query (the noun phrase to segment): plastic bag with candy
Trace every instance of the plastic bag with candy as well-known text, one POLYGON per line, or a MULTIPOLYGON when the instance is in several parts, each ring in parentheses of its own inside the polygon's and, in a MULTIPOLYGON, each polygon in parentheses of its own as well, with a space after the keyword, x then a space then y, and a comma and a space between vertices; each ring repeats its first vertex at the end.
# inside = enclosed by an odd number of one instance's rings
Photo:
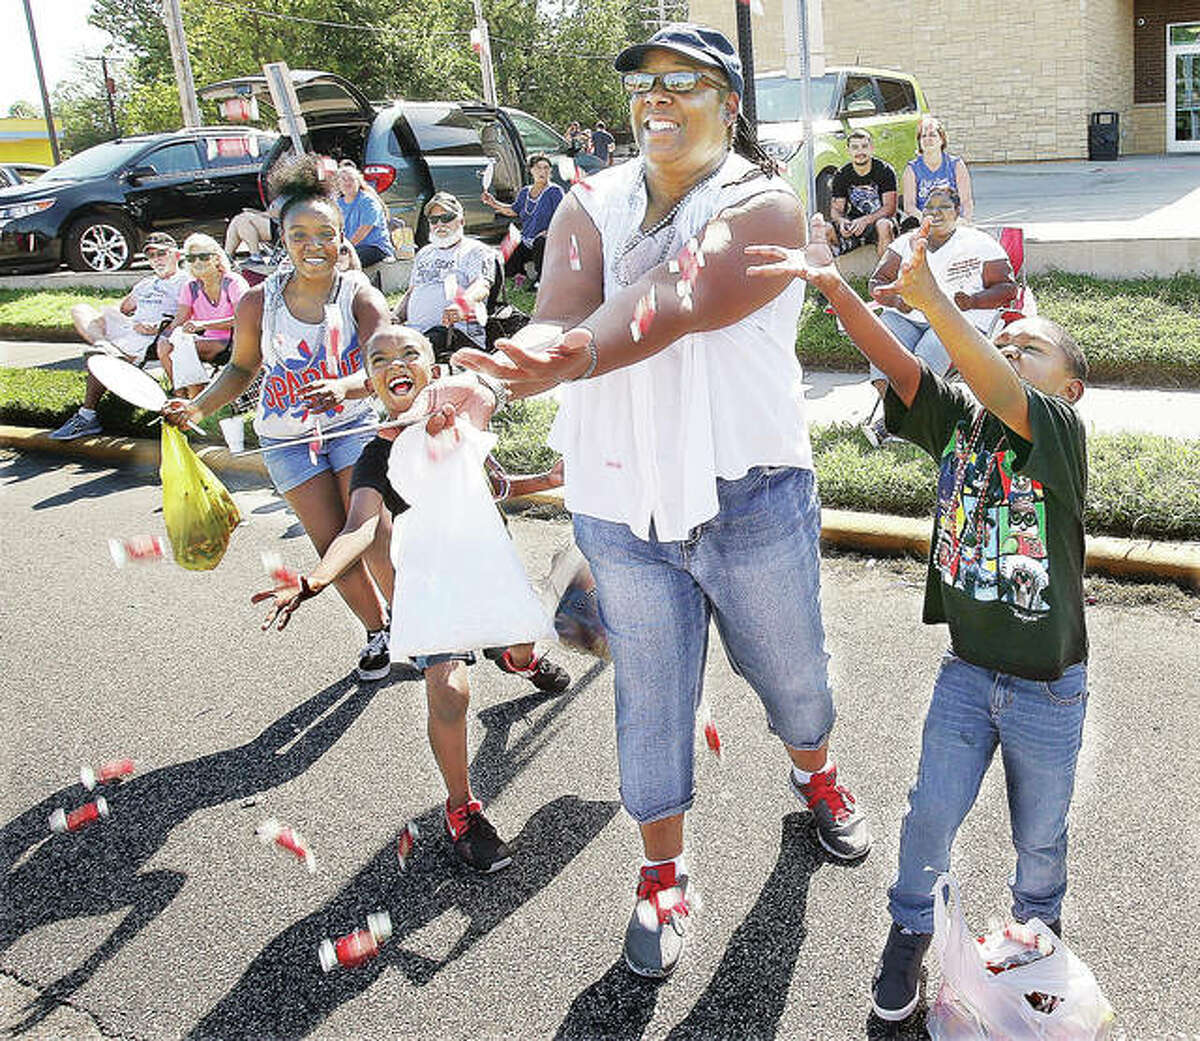
POLYGON ((1011 923, 978 939, 966 928, 958 882, 951 874, 941 874, 934 885, 934 937, 932 945, 941 963, 943 983, 925 1023, 933 1041, 1102 1041, 1109 1036, 1114 1020, 1113 1010, 1087 966, 1037 917, 1022 925, 1011 923))
POLYGON ((163 517, 175 560, 180 566, 192 570, 212 570, 222 560, 232 532, 242 518, 228 491, 191 449, 184 434, 166 422, 162 426, 160 474, 163 492, 163 517))
POLYGON ((554 626, 559 640, 564 646, 593 655, 605 661, 611 660, 605 632, 600 618, 595 583, 588 563, 572 540, 556 551, 552 558, 550 572, 541 586, 543 601, 553 613, 554 626))

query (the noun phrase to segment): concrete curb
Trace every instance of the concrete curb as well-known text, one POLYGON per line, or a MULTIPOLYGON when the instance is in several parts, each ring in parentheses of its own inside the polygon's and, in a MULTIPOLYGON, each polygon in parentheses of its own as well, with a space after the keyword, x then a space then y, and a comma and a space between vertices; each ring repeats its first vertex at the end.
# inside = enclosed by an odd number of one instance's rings
MULTIPOLYGON (((1177 543, 1096 536, 1087 537, 1086 566, 1089 571, 1123 577, 1171 581, 1200 590, 1200 543, 1186 542, 1177 543)), ((859 551, 927 556, 930 544, 930 518, 915 518, 832 509, 822 509, 822 539, 829 544, 859 551)), ((158 468, 160 455, 159 442, 151 439, 100 436, 65 442, 50 439, 46 430, 0 424, 0 445, 24 452, 36 452, 89 459, 124 466, 132 465, 158 468)), ((269 480, 262 456, 233 458, 224 446, 213 444, 197 447, 197 453, 214 472, 234 472, 269 480)), ((554 491, 524 497, 513 502, 562 506, 562 496, 554 491)))

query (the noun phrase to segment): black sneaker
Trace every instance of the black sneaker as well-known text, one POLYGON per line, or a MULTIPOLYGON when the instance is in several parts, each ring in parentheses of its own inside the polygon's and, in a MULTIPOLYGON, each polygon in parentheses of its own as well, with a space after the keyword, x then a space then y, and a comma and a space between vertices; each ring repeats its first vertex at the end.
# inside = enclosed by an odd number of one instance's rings
POLYGON ((482 812, 482 804, 477 800, 471 800, 452 810, 447 806, 444 813, 444 828, 456 855, 471 868, 482 873, 493 873, 511 865, 512 853, 482 812))
POLYGON ((931 934, 910 932, 893 923, 876 969, 872 985, 872 1008, 880 1019, 890 1022, 899 1022, 909 1017, 917 1007, 920 997, 920 982, 922 963, 932 939, 931 934))
POLYGON ((527 679, 542 693, 560 694, 570 686, 571 678, 565 669, 549 660, 546 655, 535 656, 527 667, 518 667, 512 662, 509 652, 507 650, 498 658, 494 659, 498 667, 504 672, 521 676, 527 679))
POLYGON ((368 633, 367 644, 360 653, 357 669, 357 675, 361 680, 370 681, 382 679, 390 675, 390 634, 387 627, 368 633))

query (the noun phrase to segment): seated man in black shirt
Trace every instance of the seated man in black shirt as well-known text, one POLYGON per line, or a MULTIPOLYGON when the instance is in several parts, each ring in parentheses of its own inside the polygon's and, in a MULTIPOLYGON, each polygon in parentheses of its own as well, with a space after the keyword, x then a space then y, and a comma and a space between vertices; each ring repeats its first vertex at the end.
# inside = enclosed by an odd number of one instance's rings
POLYGON ((852 160, 838 170, 833 181, 831 210, 832 219, 826 230, 830 245, 836 255, 848 253, 866 243, 875 242, 877 257, 882 257, 889 244, 896 237, 897 181, 895 172, 890 165, 874 157, 872 136, 866 128, 857 128, 850 133, 846 142, 852 160))

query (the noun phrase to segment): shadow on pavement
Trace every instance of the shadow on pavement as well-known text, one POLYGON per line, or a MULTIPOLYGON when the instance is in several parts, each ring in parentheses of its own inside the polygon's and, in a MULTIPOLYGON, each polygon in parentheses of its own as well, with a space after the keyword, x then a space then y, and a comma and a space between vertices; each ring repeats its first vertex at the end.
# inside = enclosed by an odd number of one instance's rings
MULTIPOLYGON (((784 817, 778 860, 752 909, 735 931, 713 977, 689 1014, 668 1033, 669 1041, 696 1039, 774 1039, 786 1003, 798 954, 807 937, 805 923, 807 896, 813 874, 825 863, 834 861, 819 847, 811 814, 796 812, 784 817)), ((636 977, 620 961, 575 999, 555 1039, 639 1039, 652 1016, 658 984, 636 977)), ((703 928, 703 911, 696 927, 703 928)))
POLYGON ((4 868, 4 895, 0 926, 0 951, 7 950, 23 934, 51 923, 130 909, 119 925, 82 963, 44 988, 12 1031, 15 1035, 32 1028, 69 997, 171 902, 186 880, 183 873, 161 870, 141 873, 142 866, 162 847, 172 830, 198 810, 254 795, 294 779, 329 749, 365 709, 380 685, 359 686, 345 679, 318 693, 267 727, 255 740, 235 748, 137 775, 120 786, 100 786, 94 794, 103 794, 110 806, 111 817, 76 834, 51 835, 48 830, 48 816, 57 806, 71 809, 94 797, 78 784, 66 787, 7 823, 0 831, 0 853, 4 868))
MULTIPOLYGON (((536 810, 513 841, 514 865, 495 876, 478 876, 461 867, 443 838, 441 802, 417 819, 421 835, 406 870, 400 870, 391 840, 327 904, 278 935, 259 953, 233 988, 186 1036, 193 1041, 303 1037, 315 1029, 337 1008, 367 990, 386 969, 397 967, 415 986, 423 986, 542 890, 595 838, 617 813, 620 804, 560 796, 536 810), (367 914, 385 908, 392 918, 393 936, 375 960, 359 968, 323 974, 317 958, 318 944, 364 926, 367 914), (445 953, 434 957, 405 944, 407 939, 452 909, 469 923, 445 953)), ((472 782, 477 795, 487 801, 510 785, 554 735, 554 725, 604 668, 597 662, 562 696, 535 694, 490 707, 477 714, 487 731, 472 764, 472 782), (520 737, 511 740, 514 723, 528 723, 520 737)))
POLYGON ((59 494, 42 500, 31 507, 37 511, 70 504, 81 499, 90 499, 146 484, 145 474, 87 460, 38 454, 22 454, 0 465, 0 482, 6 485, 15 484, 42 476, 50 470, 68 466, 75 468, 82 476, 91 478, 59 494))

